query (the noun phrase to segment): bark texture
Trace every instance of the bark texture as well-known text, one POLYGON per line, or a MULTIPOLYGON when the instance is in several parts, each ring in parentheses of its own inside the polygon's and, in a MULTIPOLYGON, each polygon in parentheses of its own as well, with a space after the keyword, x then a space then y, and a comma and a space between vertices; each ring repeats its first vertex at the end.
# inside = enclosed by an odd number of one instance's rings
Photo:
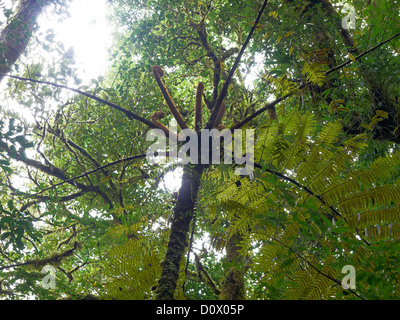
POLYGON ((229 266, 221 287, 220 300, 244 300, 246 291, 245 288, 244 276, 245 272, 244 259, 240 254, 239 251, 241 248, 240 243, 243 239, 242 235, 238 234, 233 234, 229 239, 226 246, 226 260, 228 266, 229 266))
MULTIPOLYGON (((53 0, 20 0, 20 1, 17 11, 5 28, 1 31, 0 38, 0 74, 6 74, 10 72, 11 68, 25 50, 34 31, 37 19, 44 7, 55 1, 53 0)), ((0 75, 0 82, 5 77, 0 75)))
POLYGON ((194 215, 196 201, 203 169, 202 165, 185 165, 182 182, 174 212, 174 214, 168 246, 166 256, 162 266, 162 270, 161 277, 159 281, 156 296, 156 300, 173 300, 177 282, 179 276, 180 264, 186 248, 188 245, 188 237, 190 223, 194 215))
MULTIPOLYGON (((400 143, 400 130, 397 130, 400 122, 400 105, 397 100, 391 97, 390 93, 378 80, 373 78, 369 72, 365 64, 363 64, 360 58, 358 66, 360 71, 360 75, 363 79, 369 92, 371 101, 373 106, 370 111, 366 119, 355 113, 357 115, 354 120, 347 124, 345 130, 350 134, 358 134, 365 131, 361 126, 362 123, 368 123, 371 117, 375 115, 377 110, 385 111, 388 115, 387 119, 383 119, 379 124, 373 128, 372 137, 377 140, 385 140, 397 143, 400 143)), ((308 0, 306 5, 301 13, 302 15, 314 5, 321 5, 327 17, 334 20, 335 24, 343 43, 347 48, 348 52, 356 56, 361 54, 360 50, 354 44, 353 37, 349 30, 343 28, 341 21, 343 17, 340 15, 329 0, 308 0)), ((287 0, 291 3, 294 0, 287 0)))

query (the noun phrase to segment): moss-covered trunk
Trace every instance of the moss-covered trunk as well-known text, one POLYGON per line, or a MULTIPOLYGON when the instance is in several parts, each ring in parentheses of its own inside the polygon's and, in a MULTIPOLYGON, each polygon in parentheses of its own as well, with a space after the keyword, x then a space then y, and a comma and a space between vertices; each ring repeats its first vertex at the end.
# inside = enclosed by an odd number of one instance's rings
MULTIPOLYGON (((400 105, 397 100, 390 96, 390 92, 381 83, 378 79, 372 77, 367 65, 358 60, 358 66, 360 70, 360 75, 365 82, 366 86, 370 93, 371 100, 373 107, 368 115, 371 119, 376 113, 378 109, 387 113, 387 118, 380 121, 379 125, 374 126, 372 133, 373 133, 372 138, 379 140, 385 140, 397 143, 400 143, 400 130, 397 130, 399 122, 400 105)), ((305 10, 316 4, 321 4, 323 9, 326 13, 327 17, 334 20, 335 24, 343 43, 346 47, 348 52, 356 56, 361 54, 360 50, 355 46, 352 35, 347 28, 343 28, 342 23, 343 17, 339 14, 337 10, 333 5, 330 0, 309 0, 305 10)), ((369 118, 364 119, 360 116, 359 118, 345 126, 346 131, 351 134, 358 134, 364 132, 364 130, 361 124, 370 122, 369 118)))
POLYGON ((179 276, 180 263, 185 252, 185 249, 188 245, 188 236, 190 223, 194 215, 195 206, 199 187, 203 169, 202 165, 192 165, 188 164, 184 168, 181 186, 175 209, 167 251, 165 259, 163 263, 161 277, 159 281, 156 296, 156 300, 173 300, 176 287, 179 276))
MULTIPOLYGON (((10 71, 12 66, 18 59, 25 50, 35 28, 37 19, 44 7, 53 2, 53 0, 20 0, 20 3, 15 14, 5 28, 1 31, 0 40, 0 74, 6 74, 10 71)), ((0 82, 4 76, 0 76, 0 82)))
POLYGON ((244 300, 246 295, 244 276, 245 272, 244 258, 239 252, 241 248, 240 243, 243 239, 242 234, 234 234, 228 239, 226 247, 226 257, 227 269, 225 277, 222 283, 220 297, 219 295, 220 300, 244 300))

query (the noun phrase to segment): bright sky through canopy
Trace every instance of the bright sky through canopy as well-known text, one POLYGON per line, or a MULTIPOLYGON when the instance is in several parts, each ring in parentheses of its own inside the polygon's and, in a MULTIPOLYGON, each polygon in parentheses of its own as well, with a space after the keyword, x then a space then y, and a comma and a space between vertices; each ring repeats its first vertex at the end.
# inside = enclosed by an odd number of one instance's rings
MULTIPOLYGON (((62 41, 66 49, 73 46, 79 75, 85 82, 93 78, 95 78, 105 73, 108 65, 108 48, 111 43, 111 32, 107 18, 107 9, 106 0, 73 0, 69 9, 70 18, 60 21, 56 15, 43 15, 39 24, 41 27, 41 31, 45 33, 47 29, 53 29, 56 41, 62 41)), ((172 191, 178 191, 181 183, 181 177, 182 173, 179 169, 166 173, 163 183, 164 187, 172 191)))
POLYGON ((107 18, 107 9, 106 0, 73 0, 68 10, 70 14, 70 18, 60 21, 58 15, 42 15, 38 25, 42 26, 40 31, 45 32, 49 29, 53 29, 55 36, 55 40, 63 42, 67 50, 71 45, 74 49, 79 74, 85 81, 89 79, 97 77, 105 73, 108 63, 108 48, 111 42, 111 32, 107 18))

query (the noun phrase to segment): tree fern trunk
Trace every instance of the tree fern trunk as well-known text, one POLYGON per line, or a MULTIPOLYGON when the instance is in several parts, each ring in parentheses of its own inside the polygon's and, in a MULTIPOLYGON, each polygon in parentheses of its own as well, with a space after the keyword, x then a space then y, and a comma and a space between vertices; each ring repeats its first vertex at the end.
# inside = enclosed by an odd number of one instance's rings
POLYGON ((219 296, 220 300, 244 300, 246 291, 245 290, 245 286, 244 277, 245 271, 244 260, 239 251, 241 248, 240 243, 243 239, 243 236, 240 234, 234 234, 228 239, 226 247, 226 258, 228 266, 226 274, 224 279, 222 282, 221 292, 219 296))
MULTIPOLYGON (((373 102, 374 107, 368 117, 373 117, 378 109, 388 113, 388 118, 380 122, 379 126, 375 126, 373 130, 373 138, 379 140, 388 140, 396 143, 400 143, 400 130, 397 130, 398 126, 398 115, 399 105, 395 99, 391 99, 390 95, 386 88, 382 86, 380 82, 376 79, 372 78, 366 66, 360 60, 358 66, 360 69, 360 74, 363 78, 370 93, 372 104, 373 102)), ((324 9, 326 9, 327 15, 334 20, 337 28, 344 44, 347 48, 348 52, 356 56, 361 54, 360 50, 355 46, 352 34, 350 33, 348 29, 344 29, 341 22, 343 18, 337 11, 330 1, 331 0, 320 0, 315 3, 322 3, 324 9)), ((368 123, 369 119, 360 119, 359 121, 355 122, 353 126, 349 128, 348 133, 352 132, 357 134, 364 132, 360 125, 364 122, 368 123)))
POLYGON ((156 300, 173 300, 179 274, 180 264, 186 248, 188 245, 188 236, 190 223, 194 215, 195 205, 197 199, 197 195, 203 170, 202 165, 186 165, 183 172, 182 183, 174 212, 173 220, 166 256, 163 263, 161 277, 159 281, 156 296, 156 300))
MULTIPOLYGON (((40 14, 45 6, 53 2, 52 0, 21 0, 17 10, 17 11, 6 27, 1 31, 0 38, 0 74, 4 74, 8 73, 13 65, 24 51, 33 33, 36 23, 37 18, 40 14)), ((0 75, 0 82, 4 77, 0 75)))

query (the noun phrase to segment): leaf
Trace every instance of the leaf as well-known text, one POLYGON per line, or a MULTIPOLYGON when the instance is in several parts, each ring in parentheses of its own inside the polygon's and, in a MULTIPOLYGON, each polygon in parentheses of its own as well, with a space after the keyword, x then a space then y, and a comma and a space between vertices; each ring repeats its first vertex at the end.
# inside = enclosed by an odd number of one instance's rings
POLYGON ((349 57, 353 62, 357 62, 357 61, 354 56, 353 54, 349 53, 349 57))
POLYGON ((1 160, 0 158, 0 165, 2 165, 9 166, 10 164, 11 163, 7 160, 1 160))
POLYGON ((0 240, 4 240, 7 239, 7 238, 12 236, 12 232, 6 232, 2 234, 1 233, 0 240))
POLYGON ((11 174, 13 173, 13 170, 11 168, 4 166, 6 167, 2 167, 3 170, 8 173, 11 174))
POLYGON ((273 32, 273 30, 268 31, 264 36, 263 39, 267 39, 273 32))
POLYGON ((332 230, 331 231, 335 233, 344 233, 350 230, 351 230, 351 228, 343 226, 338 227, 332 228, 332 230))
POLYGON ((100 181, 100 184, 102 184, 110 180, 112 177, 113 176, 109 175, 108 176, 100 181))
POLYGON ((10 211, 14 210, 14 205, 12 200, 9 200, 7 204, 10 211))
POLYGON ((269 16, 271 16, 276 19, 278 16, 278 12, 277 11, 273 11, 269 13, 269 16))
POLYGON ((0 219, 0 227, 3 227, 6 223, 9 224, 12 222, 13 222, 13 221, 12 217, 8 216, 5 216, 7 217, 2 217, 4 218, 0 219))
POLYGON ((293 31, 290 31, 285 34, 284 35, 285 39, 286 38, 293 34, 293 31))
POLYGON ((389 115, 388 112, 381 110, 376 110, 376 115, 377 117, 381 117, 385 119, 388 119, 389 115))

